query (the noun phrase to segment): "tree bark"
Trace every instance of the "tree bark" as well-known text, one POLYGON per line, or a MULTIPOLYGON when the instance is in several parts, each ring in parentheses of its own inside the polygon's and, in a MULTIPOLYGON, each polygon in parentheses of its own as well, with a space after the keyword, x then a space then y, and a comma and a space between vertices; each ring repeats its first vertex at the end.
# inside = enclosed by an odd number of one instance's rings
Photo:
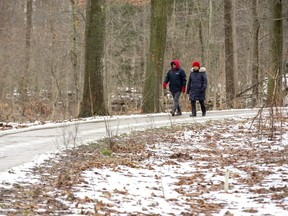
POLYGON ((282 54, 283 44, 282 21, 282 5, 281 0, 269 0, 271 13, 272 11, 272 16, 270 30, 270 65, 269 69, 268 92, 268 106, 277 106, 281 105, 282 101, 282 91, 281 93, 282 85, 281 81, 282 77, 282 64, 283 58, 282 54))
POLYGON ((162 75, 165 49, 166 45, 167 23, 167 16, 168 10, 167 0, 161 0, 163 1, 155 0, 151 0, 151 13, 150 36, 150 43, 149 50, 145 75, 144 89, 143 96, 143 102, 142 109, 144 113, 151 113, 160 111, 160 94, 162 75))
POLYGON ((232 108, 234 107, 234 103, 236 88, 235 74, 236 74, 235 68, 236 68, 235 48, 234 29, 234 10, 233 3, 234 5, 234 0, 224 0, 224 21, 225 25, 224 29, 225 33, 225 63, 226 85, 226 104, 227 108, 232 108))
POLYGON ((254 86, 252 92, 253 95, 252 100, 252 105, 255 106, 256 106, 258 102, 259 92, 259 87, 258 83, 259 79, 259 36, 260 24, 259 22, 257 9, 258 7, 258 0, 253 0, 252 3, 253 4, 252 9, 253 24, 252 29, 252 86, 254 86))
POLYGON ((27 102, 28 84, 29 71, 31 46, 31 39, 32 23, 32 19, 33 7, 32 9, 33 1, 31 0, 27 0, 26 5, 26 23, 25 42, 25 47, 24 66, 23 71, 21 75, 20 84, 19 86, 20 88, 21 101, 23 105, 27 102))
POLYGON ((71 58, 73 66, 74 88, 75 86, 75 99, 77 104, 76 111, 78 114, 80 111, 80 91, 79 84, 80 86, 79 79, 81 72, 80 74, 79 58, 79 54, 77 45, 78 41, 78 27, 77 23, 79 22, 77 15, 77 11, 75 2, 72 0, 70 0, 72 9, 73 30, 72 50, 71 51, 71 58))
MULTIPOLYGON (((11 26, 10 16, 9 9, 10 1, 8 0, 1 0, 0 3, 0 21, 1 19, 0 26, 0 41, 7 41, 5 40, 9 37, 8 35, 9 33, 7 29, 8 26, 11 26)), ((6 90, 5 89, 7 88, 8 84, 6 80, 7 75, 6 71, 2 73, 2 71, 0 71, 0 77, 1 75, 0 84, 0 101, 5 99, 6 90)), ((7 59, 8 54, 7 53, 7 43, 3 42, 5 43, 1 44, 2 49, 1 56, 4 60, 7 59)), ((0 66, 3 68, 4 65, 0 66)))
POLYGON ((107 92, 105 88, 104 82, 105 76, 104 71, 104 55, 105 33, 106 7, 106 0, 88 0, 87 4, 85 38, 85 68, 84 89, 83 96, 80 113, 79 114, 80 117, 87 117, 95 115, 104 115, 108 114, 107 100, 107 92))

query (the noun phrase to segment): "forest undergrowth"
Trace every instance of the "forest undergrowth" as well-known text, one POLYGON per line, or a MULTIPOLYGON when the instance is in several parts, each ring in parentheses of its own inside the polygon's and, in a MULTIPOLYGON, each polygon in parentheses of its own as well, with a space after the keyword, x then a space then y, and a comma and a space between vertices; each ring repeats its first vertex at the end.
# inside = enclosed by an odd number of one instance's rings
MULTIPOLYGON (((232 209, 238 209, 225 201, 218 199, 216 194, 250 194, 250 201, 265 206, 268 202, 272 203, 283 211, 288 211, 287 204, 288 189, 287 146, 288 122, 286 118, 280 129, 279 125, 275 124, 275 136, 271 140, 269 126, 262 123, 261 132, 257 121, 250 119, 230 119, 185 125, 172 125, 172 127, 133 132, 128 134, 108 138, 59 153, 42 164, 30 170, 25 181, 11 184, 7 182, 0 184, 0 213, 10 215, 72 215, 76 213, 80 215, 159 215, 159 205, 147 205, 137 203, 139 210, 132 212, 119 206, 119 202, 124 205, 136 199, 133 195, 133 191, 129 191, 129 187, 115 189, 112 185, 92 190, 95 196, 90 196, 92 183, 85 178, 85 172, 91 171, 98 176, 102 174, 108 179, 110 174, 104 174, 104 170, 133 177, 133 172, 124 172, 130 169, 152 171, 163 170, 151 177, 160 182, 159 188, 147 188, 155 191, 150 194, 153 199, 163 199, 171 205, 178 206, 168 215, 210 215, 217 214, 234 215, 232 209), (169 189, 178 194, 178 198, 168 197, 162 182, 166 171, 174 177, 169 189), (271 175, 278 175, 280 183, 272 186, 269 183, 271 175), (190 169, 183 171, 183 164, 188 165, 190 169), (80 190, 84 191, 87 189, 86 195, 79 195, 80 190), (111 149, 111 138, 113 144, 111 149)), ((261 214, 261 207, 247 207, 240 210, 243 214, 254 215, 261 214)), ((148 177, 142 173, 142 178, 148 177)))

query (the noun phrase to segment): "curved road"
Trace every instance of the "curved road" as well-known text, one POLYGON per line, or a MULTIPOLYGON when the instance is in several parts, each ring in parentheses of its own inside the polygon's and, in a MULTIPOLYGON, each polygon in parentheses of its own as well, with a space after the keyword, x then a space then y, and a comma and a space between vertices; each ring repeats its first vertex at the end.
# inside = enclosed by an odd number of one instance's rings
POLYGON ((109 136, 122 134, 137 130, 144 130, 150 128, 169 126, 180 123, 186 123, 201 122, 209 120, 236 117, 247 117, 256 116, 258 112, 258 109, 249 110, 243 109, 241 110, 209 111, 205 117, 202 117, 200 112, 198 112, 198 117, 189 117, 189 113, 185 113, 181 116, 172 117, 165 113, 158 114, 144 115, 109 117, 102 119, 94 119, 83 121, 60 124, 37 126, 24 129, 20 129, 0 132, 0 173, 11 168, 33 160, 33 158, 41 154, 55 152, 67 147, 71 147, 109 136))

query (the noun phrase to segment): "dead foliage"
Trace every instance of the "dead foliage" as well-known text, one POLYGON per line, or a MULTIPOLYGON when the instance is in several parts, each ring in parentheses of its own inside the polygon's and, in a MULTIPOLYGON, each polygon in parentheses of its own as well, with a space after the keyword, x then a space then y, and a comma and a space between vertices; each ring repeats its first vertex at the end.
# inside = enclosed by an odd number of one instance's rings
MULTIPOLYGON (((121 166, 137 168, 142 167, 146 160, 161 157, 163 163, 158 165, 176 167, 183 162, 189 162, 193 165, 190 172, 184 173, 176 179, 175 190, 185 200, 185 204, 190 207, 180 215, 211 215, 219 212, 227 204, 215 201, 201 195, 223 191, 224 182, 207 180, 206 174, 211 174, 211 178, 219 176, 224 177, 224 167, 229 166, 235 167, 240 173, 232 172, 229 177, 238 183, 229 187, 235 193, 240 193, 241 187, 237 189, 234 187, 241 185, 255 195, 254 200, 261 203, 268 197, 279 206, 288 194, 287 186, 271 187, 265 187, 266 177, 273 173, 272 167, 280 166, 285 163, 282 150, 276 150, 271 147, 277 142, 261 140, 257 143, 251 141, 257 134, 257 130, 248 130, 241 126, 236 129, 230 126, 237 124, 233 120, 208 122, 203 125, 189 125, 177 128, 165 128, 149 130, 142 132, 133 132, 128 136, 113 137, 114 144, 113 149, 109 149, 109 142, 107 138, 103 140, 63 152, 40 166, 33 169, 30 174, 38 177, 40 181, 34 184, 20 184, 14 185, 9 189, 0 188, 1 213, 12 215, 39 215, 40 209, 46 215, 65 215, 72 214, 72 210, 64 203, 59 201, 60 196, 68 202, 81 209, 81 215, 101 215, 122 214, 114 209, 112 204, 102 202, 87 196, 83 200, 74 195, 75 185, 87 184, 82 175, 83 171, 90 170, 94 168, 108 168, 116 172, 121 172, 121 166), (86 202, 94 205, 93 212, 79 207, 86 202), (160 145, 164 155, 158 155, 155 151, 160 145), (111 150, 111 155, 107 156, 102 153, 106 149, 111 150), (271 167, 271 169, 261 169, 259 165, 271 167), (192 133, 188 139, 182 135, 192 133), (231 134, 225 137, 224 134, 231 134), (201 130, 206 132, 201 134, 201 130), (244 176, 240 172, 245 172, 244 176), (257 189, 252 188, 257 185, 257 189)), ((129 190, 118 189, 111 191, 106 189, 101 195, 110 199, 114 194, 129 195, 129 190)), ((257 213, 257 209, 247 208, 242 211, 250 214, 257 213)), ((155 164, 151 163, 144 166, 148 170, 155 170, 155 164)), ((178 200, 167 198, 172 203, 177 204, 178 200)), ((161 181, 160 173, 154 178, 161 181)), ((234 215, 227 211, 225 215, 234 215)), ((283 205, 283 209, 288 208, 283 205)))

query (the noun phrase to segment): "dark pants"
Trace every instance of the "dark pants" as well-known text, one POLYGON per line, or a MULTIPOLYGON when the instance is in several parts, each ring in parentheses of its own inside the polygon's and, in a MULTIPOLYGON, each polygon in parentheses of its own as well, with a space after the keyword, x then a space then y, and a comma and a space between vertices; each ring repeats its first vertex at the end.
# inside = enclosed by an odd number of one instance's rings
MULTIPOLYGON (((194 116, 196 116, 196 101, 192 100, 191 99, 192 114, 194 116)), ((203 101, 199 101, 201 107, 202 115, 206 115, 206 111, 205 102, 203 101)))

